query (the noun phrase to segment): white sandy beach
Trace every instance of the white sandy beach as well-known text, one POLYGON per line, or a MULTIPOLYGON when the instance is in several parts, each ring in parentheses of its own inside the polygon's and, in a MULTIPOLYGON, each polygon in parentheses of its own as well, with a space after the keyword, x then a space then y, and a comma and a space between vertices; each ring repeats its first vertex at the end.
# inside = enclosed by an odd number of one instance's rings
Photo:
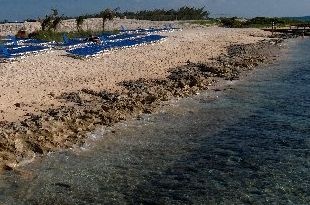
POLYGON ((38 113, 40 110, 61 105, 61 102, 54 98, 64 92, 76 91, 85 88, 96 90, 116 90, 121 88, 116 84, 125 80, 132 80, 142 78, 161 78, 166 76, 168 69, 185 64, 188 60, 192 62, 206 62, 222 53, 226 51, 226 47, 233 44, 244 44, 253 43, 265 38, 270 34, 257 29, 232 29, 213 27, 209 28, 202 28, 188 29, 171 33, 163 33, 168 37, 164 42, 153 45, 149 45, 130 49, 119 50, 111 53, 99 55, 99 57, 86 60, 75 59, 66 55, 65 51, 55 51, 33 56, 28 56, 20 61, 0 64, 0 120, 15 121, 22 118, 26 113, 38 113))

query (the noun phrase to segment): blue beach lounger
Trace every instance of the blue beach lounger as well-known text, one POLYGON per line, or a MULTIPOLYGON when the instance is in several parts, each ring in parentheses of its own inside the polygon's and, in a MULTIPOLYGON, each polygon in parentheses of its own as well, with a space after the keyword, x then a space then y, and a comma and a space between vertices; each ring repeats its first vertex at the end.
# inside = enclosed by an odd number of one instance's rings
POLYGON ((36 45, 38 46, 33 45, 25 46, 20 46, 12 47, 8 48, 2 45, 0 47, 0 57, 4 60, 13 60, 19 57, 23 57, 25 55, 30 54, 34 54, 45 51, 49 50, 49 48, 44 46, 36 45))
POLYGON ((96 44, 92 44, 94 45, 88 45, 84 47, 75 48, 68 50, 67 51, 68 54, 77 57, 84 58, 93 57, 103 52, 105 46, 96 44))
POLYGON ((133 47, 145 44, 149 44, 161 41, 165 38, 164 36, 156 35, 145 35, 143 36, 139 35, 125 34, 127 35, 122 35, 118 36, 118 38, 113 37, 114 40, 107 40, 107 36, 101 36, 100 39, 104 39, 105 41, 101 44, 95 44, 87 45, 82 47, 69 49, 67 52, 70 55, 75 57, 84 58, 93 57, 101 53, 103 53, 107 51, 121 49, 133 47))
POLYGON ((10 61, 16 59, 16 57, 20 56, 18 55, 12 55, 9 50, 8 48, 3 45, 0 45, 0 59, 4 60, 5 61, 10 61))

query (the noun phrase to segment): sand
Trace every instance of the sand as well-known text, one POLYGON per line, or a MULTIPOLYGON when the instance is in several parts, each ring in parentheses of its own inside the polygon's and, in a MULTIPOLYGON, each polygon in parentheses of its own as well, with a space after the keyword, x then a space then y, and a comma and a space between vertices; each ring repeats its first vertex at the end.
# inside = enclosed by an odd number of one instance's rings
POLYGON ((28 56, 21 60, 10 63, 0 63, 0 121, 17 121, 25 118, 26 113, 38 113, 42 110, 52 107, 61 106, 64 102, 59 101, 56 97, 62 93, 76 91, 85 88, 96 90, 102 90, 104 89, 113 91, 123 89, 117 85, 120 81, 129 80, 135 80, 141 78, 162 78, 167 76, 169 69, 178 66, 186 64, 186 61, 197 62, 207 62, 225 52, 227 46, 235 44, 245 44, 254 43, 264 39, 270 34, 258 29, 231 29, 215 27, 201 28, 187 29, 170 33, 164 33, 168 38, 163 42, 157 44, 138 47, 134 49, 124 49, 101 55, 96 58, 92 58, 87 60, 75 59, 66 55, 66 51, 54 51, 42 54, 28 56))

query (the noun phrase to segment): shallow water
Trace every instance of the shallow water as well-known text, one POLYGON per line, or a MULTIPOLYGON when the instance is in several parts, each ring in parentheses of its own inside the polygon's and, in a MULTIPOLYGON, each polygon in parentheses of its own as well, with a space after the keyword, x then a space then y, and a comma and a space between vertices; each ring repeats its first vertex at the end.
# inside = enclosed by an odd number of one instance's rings
POLYGON ((287 56, 282 62, 257 71, 243 81, 238 82, 222 93, 208 92, 194 97, 173 102, 154 115, 145 115, 139 120, 135 120, 107 129, 99 129, 90 135, 90 139, 83 149, 51 154, 38 162, 23 167, 23 172, 18 175, 10 173, 0 177, 0 204, 78 204, 310 204, 310 42, 309 38, 291 43, 287 56))

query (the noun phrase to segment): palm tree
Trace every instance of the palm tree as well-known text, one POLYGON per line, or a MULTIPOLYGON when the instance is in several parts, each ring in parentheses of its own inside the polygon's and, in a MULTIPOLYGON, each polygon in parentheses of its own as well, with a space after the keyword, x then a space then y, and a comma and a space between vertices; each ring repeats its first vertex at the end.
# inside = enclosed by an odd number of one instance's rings
POLYGON ((60 23, 62 21, 62 17, 57 17, 59 16, 55 17, 55 18, 52 23, 51 27, 55 32, 57 28, 57 27, 60 23))
POLYGON ((84 16, 79 16, 76 18, 76 22, 77 30, 80 31, 82 27, 82 25, 85 19, 84 16))
POLYGON ((105 23, 107 20, 111 20, 113 19, 115 15, 113 11, 109 9, 106 9, 100 12, 100 17, 101 17, 103 21, 102 26, 103 32, 105 29, 105 23))
POLYGON ((53 17, 49 16, 46 15, 45 19, 42 21, 41 26, 43 31, 48 30, 51 26, 52 18, 53 17))
POLYGON ((41 27, 42 25, 42 30, 49 30, 53 29, 55 31, 57 27, 60 23, 62 21, 62 17, 59 17, 58 15, 58 11, 56 9, 52 9, 52 13, 50 15, 46 15, 45 19, 42 22, 41 27))
POLYGON ((57 9, 51 9, 52 13, 51 15, 55 17, 58 16, 59 13, 57 9))

